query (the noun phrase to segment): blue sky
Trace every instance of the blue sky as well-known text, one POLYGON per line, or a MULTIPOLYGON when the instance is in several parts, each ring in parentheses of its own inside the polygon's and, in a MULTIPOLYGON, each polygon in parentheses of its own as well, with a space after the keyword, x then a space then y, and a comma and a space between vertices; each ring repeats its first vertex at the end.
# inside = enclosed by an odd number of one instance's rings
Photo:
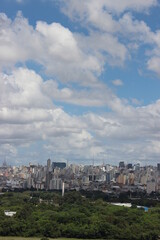
POLYGON ((45 163, 47 158, 54 160, 90 164, 93 158, 97 164, 104 162, 116 164, 120 161, 158 164, 160 153, 160 60, 160 5, 158 0, 121 0, 121 5, 118 0, 113 1, 109 0, 58 0, 1 0, 0 7, 0 135, 0 158, 2 162, 5 157, 10 164, 45 163))

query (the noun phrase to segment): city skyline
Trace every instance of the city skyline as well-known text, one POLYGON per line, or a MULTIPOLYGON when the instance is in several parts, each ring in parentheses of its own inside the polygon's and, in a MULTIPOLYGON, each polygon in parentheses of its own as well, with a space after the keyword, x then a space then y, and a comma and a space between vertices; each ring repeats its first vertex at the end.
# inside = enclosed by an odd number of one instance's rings
POLYGON ((85 0, 34 0, 1 0, 0 9, 0 159, 3 163, 5 158, 10 165, 20 165, 32 162, 43 164, 49 157, 54 161, 68 162, 89 165, 94 160, 95 164, 106 163, 117 165, 120 161, 156 165, 160 160, 160 66, 160 18, 159 14, 160 6, 159 0, 121 0, 121 6, 118 0, 85 0))
POLYGON ((151 194, 156 192, 159 193, 160 189, 160 163, 158 163, 156 167, 152 166, 140 166, 140 164, 126 164, 123 162, 119 162, 119 166, 115 166, 106 164, 100 165, 81 165, 71 164, 69 165, 64 162, 52 162, 51 159, 48 159, 45 165, 36 165, 30 162, 28 166, 7 166, 5 161, 1 167, 0 165, 0 189, 3 191, 20 189, 53 190, 62 190, 62 196, 64 196, 64 190, 74 190, 78 191, 82 190, 91 191, 100 191, 113 194, 129 191, 137 193, 140 192, 144 194, 151 194))

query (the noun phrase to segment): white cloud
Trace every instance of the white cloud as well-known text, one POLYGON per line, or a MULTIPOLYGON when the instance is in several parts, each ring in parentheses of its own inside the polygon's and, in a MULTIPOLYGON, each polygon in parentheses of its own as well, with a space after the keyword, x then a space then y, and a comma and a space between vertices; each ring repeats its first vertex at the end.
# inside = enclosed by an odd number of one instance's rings
POLYGON ((103 65, 107 62, 108 65, 114 65, 123 66, 125 62, 129 57, 129 54, 127 49, 124 44, 120 43, 117 37, 113 36, 112 34, 106 33, 92 32, 89 37, 83 37, 79 36, 79 41, 83 49, 86 46, 88 46, 89 51, 93 52, 96 57, 103 63, 103 65))
POLYGON ((118 86, 122 86, 123 85, 123 81, 119 79, 116 79, 112 81, 113 85, 118 86))
POLYGON ((103 22, 100 22, 101 11, 105 11, 101 8, 99 13, 95 10, 103 7, 95 1, 93 5, 88 2, 87 4, 88 8, 84 11, 89 11, 84 21, 88 25, 90 21, 94 27, 98 27, 101 31, 99 32, 92 29, 88 36, 76 33, 72 33, 69 29, 64 27, 58 23, 47 24, 46 22, 38 21, 35 28, 28 23, 27 19, 25 19, 19 11, 16 18, 12 21, 4 14, 0 14, 0 32, 1 36, 0 43, 0 68, 3 69, 14 66, 18 62, 24 63, 31 59, 39 63, 50 75, 55 76, 62 82, 76 82, 82 85, 97 84, 97 78, 103 71, 104 65, 106 64, 113 66, 123 66, 126 60, 131 58, 132 48, 134 44, 134 51, 138 49, 141 44, 152 44, 155 53, 156 46, 160 46, 159 42, 158 31, 155 33, 152 32, 145 22, 141 21, 135 20, 131 14, 127 13, 115 20, 110 13, 104 12, 105 16, 102 17, 103 22), (97 19, 92 19, 94 15, 97 19), (107 26, 103 24, 107 22, 107 26), (121 40, 123 36, 124 41, 121 40), (127 46, 126 41, 128 41, 127 46))
POLYGON ((132 98, 131 100, 132 104, 137 105, 142 105, 142 101, 139 100, 135 98, 132 98))
POLYGON ((155 58, 160 56, 159 52, 159 31, 152 32, 149 26, 142 20, 137 20, 134 16, 134 11, 142 12, 146 11, 148 13, 149 9, 154 6, 158 5, 158 1, 154 0, 142 1, 134 1, 122 0, 120 4, 118 0, 114 1, 106 0, 95 1, 97 0, 77 1, 72 0, 66 1, 62 1, 61 8, 64 13, 73 20, 77 20, 81 23, 83 27, 87 27, 91 33, 91 45, 89 44, 86 46, 92 46, 93 41, 97 47, 95 47, 99 55, 103 51, 102 61, 114 66, 119 65, 123 66, 124 62, 128 59, 132 59, 132 53, 138 52, 139 48, 142 46, 146 48, 146 53, 148 45, 150 45, 149 48, 152 53, 150 58, 148 62, 148 69, 154 71, 159 74, 156 66, 155 58))
POLYGON ((21 68, 17 70, 14 70, 12 74, 10 75, 4 74, 0 74, 0 106, 3 107, 11 107, 13 106, 19 108, 17 107, 22 107, 35 108, 33 107, 46 108, 52 106, 52 101, 47 97, 48 96, 43 94, 43 88, 42 90, 43 81, 41 77, 33 71, 27 69, 21 68))
POLYGON ((147 52, 146 50, 146 54, 148 58, 147 62, 147 66, 148 70, 150 70, 156 73, 158 77, 159 75, 160 77, 159 63, 160 65, 160 30, 158 29, 153 35, 152 33, 153 48, 148 50, 147 52))
POLYGON ((73 33, 68 29, 57 23, 48 24, 44 22, 37 22, 36 28, 35 30, 19 12, 14 21, 10 21, 5 14, 0 14, 0 31, 1 35, 0 44, 0 65, 1 69, 7 67, 12 66, 19 62, 25 63, 26 61, 31 59, 43 65, 44 69, 55 76, 56 75, 58 76, 59 80, 64 81, 76 82, 77 80, 79 83, 88 82, 93 82, 93 83, 97 81, 94 75, 95 72, 100 73, 102 67, 100 61, 95 56, 91 54, 87 54, 80 48, 78 43, 73 33), (78 73, 75 75, 74 73, 78 73))
POLYGON ((4 14, 2 12, 0 15, 0 32, 1 36, 0 43, 0 53, 1 51, 0 60, 0 67, 8 67, 20 61, 25 61, 28 59, 34 58, 36 55, 36 50, 39 45, 39 41, 38 37, 35 33, 33 27, 29 25, 27 19, 26 19, 22 17, 20 11, 17 16, 13 22, 4 14))
MULTIPOLYGON (((135 0, 137 1, 132 0, 128 1, 129 0, 121 0, 120 5, 118 0, 113 1, 109 0, 98 0, 100 1, 92 0, 85 0, 87 1, 79 0, 70 0, 66 1, 62 0, 61 8, 64 13, 69 17, 72 19, 82 22, 88 23, 90 25, 100 29, 104 31, 111 32, 113 33, 119 31, 120 26, 119 23, 119 19, 121 19, 122 14, 127 13, 125 12, 141 11, 144 13, 145 10, 149 10, 152 7, 158 5, 158 1, 154 0, 142 1, 135 0), (116 17, 114 16, 117 15, 116 17)), ((127 28, 128 28, 127 23, 126 21, 125 27, 127 28)), ((126 31, 126 29, 124 28, 122 30, 126 31)), ((142 25, 141 21, 139 25, 142 25)))
POLYGON ((3 144, 0 144, 0 152, 1 164, 5 159, 6 163, 8 158, 13 158, 14 156, 14 159, 17 155, 17 151, 16 147, 11 144, 7 143, 3 144))
MULTIPOLYGON (((46 22, 38 21, 34 29, 20 13, 12 22, 5 14, 0 14, 0 68, 7 70, 0 73, 0 142, 4 149, 13 148, 11 155, 15 158, 19 147, 24 147, 39 141, 45 146, 47 154, 51 153, 64 158, 90 159, 94 154, 97 159, 106 158, 108 153, 112 160, 126 159, 131 160, 149 158, 158 158, 158 146, 160 127, 160 105, 159 101, 145 107, 132 107, 124 100, 117 97, 106 85, 97 80, 107 65, 117 66, 124 66, 125 61, 131 57, 132 45, 136 51, 143 44, 150 45, 152 49, 148 55, 148 69, 159 73, 159 52, 160 47, 159 32, 152 32, 145 22, 136 20, 133 16, 126 11, 130 10, 140 11, 145 10, 154 5, 157 1, 122 1, 120 7, 112 1, 93 1, 66 1, 66 5, 72 3, 71 9, 66 9, 73 18, 73 9, 88 31, 88 35, 73 33, 67 28, 58 23, 47 24, 46 22), (55 106, 54 102, 63 102, 82 106, 99 107, 106 107, 108 112, 99 114, 89 113, 76 116, 67 113, 59 107, 55 106), (42 65, 42 69, 51 75, 57 81, 49 80, 44 80, 35 72, 25 68, 14 69, 15 64, 20 62, 23 66, 27 60, 32 60, 42 65), (78 83, 72 86, 72 82, 78 83), (63 81, 63 85, 58 83, 63 81), (81 85, 80 90, 77 86, 81 85)), ((124 83, 119 78, 112 82, 118 87, 124 83)), ((138 103, 136 99, 132 99, 133 103, 138 103)), ((1 147, 2 156, 5 151, 1 147)))
MULTIPOLYGON (((99 99, 100 104, 107 104, 112 110, 112 112, 98 114, 92 113, 76 116, 68 114, 63 110, 53 105, 52 101, 57 100, 62 98, 65 101, 76 102, 76 104, 88 104, 87 99, 87 90, 79 94, 76 100, 76 94, 75 90, 67 88, 58 89, 58 85, 50 80, 45 82, 34 72, 30 70, 20 68, 13 71, 12 75, 3 74, 0 83, 1 95, 3 92, 3 97, 0 101, 0 140, 1 146, 12 146, 15 151, 8 153, 9 158, 16 159, 21 157, 18 154, 18 149, 23 148, 28 152, 29 145, 33 145, 36 142, 41 141, 45 147, 46 156, 52 154, 57 158, 67 159, 78 161, 88 161, 95 156, 95 161, 110 160, 118 161, 122 159, 130 161, 135 160, 142 160, 146 158, 151 159, 152 157, 157 161, 159 152, 157 144, 160 139, 159 135, 160 129, 160 100, 154 103, 145 107, 134 108, 124 103, 114 95, 108 93, 108 99, 103 99, 107 91, 102 85, 95 93, 95 89, 90 89, 89 100, 90 102, 95 99, 102 95, 99 99), (18 103, 13 99, 20 99, 18 103), (44 103, 38 102, 43 99, 44 103), (28 95, 24 93, 28 90, 28 95), (82 100, 85 95, 86 100, 82 100), (51 91, 49 94, 49 88, 51 91)), ((2 158, 5 151, 0 150, 2 158)))
POLYGON ((132 13, 125 13, 119 20, 119 32, 127 38, 128 38, 129 41, 134 41, 134 45, 136 42, 137 44, 140 43, 144 44, 148 43, 152 44, 154 41, 154 34, 151 30, 149 26, 143 21, 141 19, 141 21, 134 18, 133 17, 131 14, 132 13))
POLYGON ((90 11, 94 11, 91 9, 100 9, 103 13, 107 12, 107 11, 112 13, 113 14, 119 14, 124 12, 125 11, 131 10, 140 12, 140 11, 144 12, 146 9, 146 11, 150 8, 157 5, 159 1, 155 0, 140 0, 142 1, 136 0, 129 0, 131 1, 125 0, 121 0, 120 4, 119 5, 119 0, 111 1, 113 0, 98 0, 100 1, 92 0, 85 0, 87 1, 79 0, 70 0, 66 1, 62 0, 61 2, 63 3, 62 6, 63 11, 67 14, 67 16, 71 17, 72 18, 76 18, 74 17, 81 19, 86 17, 88 13, 88 9, 90 9, 90 11))
POLYGON ((153 71, 158 75, 160 76, 160 56, 158 57, 159 56, 155 56, 151 57, 148 61, 147 64, 148 69, 153 71))
POLYGON ((71 88, 66 87, 62 88, 59 88, 58 83, 52 80, 49 80, 44 83, 43 90, 47 96, 51 97, 52 98, 57 101, 64 102, 76 105, 89 107, 96 107, 107 106, 112 109, 114 106, 113 102, 119 107, 124 104, 125 105, 115 94, 113 94, 111 90, 104 84, 100 83, 95 86, 81 89, 82 90, 71 88), (118 103, 119 100, 119 105, 118 103))
POLYGON ((12 74, 9 75, 5 74, 1 74, 0 81, 1 98, 0 101, 0 142, 3 146, 8 143, 14 146, 24 146, 24 144, 32 144, 37 141, 47 141, 50 139, 56 141, 55 139, 64 138, 67 143, 69 137, 70 139, 70 145, 74 143, 75 145, 79 143, 83 147, 86 143, 92 139, 91 134, 85 130, 86 124, 79 119, 78 117, 72 116, 66 113, 61 109, 54 106, 52 102, 54 97, 47 96, 46 92, 44 88, 45 84, 42 80, 40 76, 33 71, 27 69, 19 68, 21 69, 14 70, 12 74))

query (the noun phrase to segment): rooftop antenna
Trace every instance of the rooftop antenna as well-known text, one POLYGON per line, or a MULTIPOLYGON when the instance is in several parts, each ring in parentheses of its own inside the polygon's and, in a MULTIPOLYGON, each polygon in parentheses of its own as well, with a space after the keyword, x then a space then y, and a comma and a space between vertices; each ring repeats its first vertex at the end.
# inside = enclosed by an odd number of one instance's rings
POLYGON ((145 158, 145 167, 147 167, 147 162, 145 158))
POLYGON ((67 169, 69 166, 69 162, 67 158, 67 169))
POLYGON ((104 163, 104 158, 102 161, 102 166, 103 168, 105 164, 104 163))
POLYGON ((3 163, 3 167, 7 167, 6 156, 5 157, 3 163))

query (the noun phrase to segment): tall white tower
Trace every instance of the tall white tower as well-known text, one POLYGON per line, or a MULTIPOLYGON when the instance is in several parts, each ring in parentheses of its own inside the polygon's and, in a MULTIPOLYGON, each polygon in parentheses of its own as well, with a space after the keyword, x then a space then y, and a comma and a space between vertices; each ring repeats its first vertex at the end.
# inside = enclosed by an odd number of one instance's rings
POLYGON ((64 197, 65 185, 64 180, 62 183, 62 197, 64 197))

